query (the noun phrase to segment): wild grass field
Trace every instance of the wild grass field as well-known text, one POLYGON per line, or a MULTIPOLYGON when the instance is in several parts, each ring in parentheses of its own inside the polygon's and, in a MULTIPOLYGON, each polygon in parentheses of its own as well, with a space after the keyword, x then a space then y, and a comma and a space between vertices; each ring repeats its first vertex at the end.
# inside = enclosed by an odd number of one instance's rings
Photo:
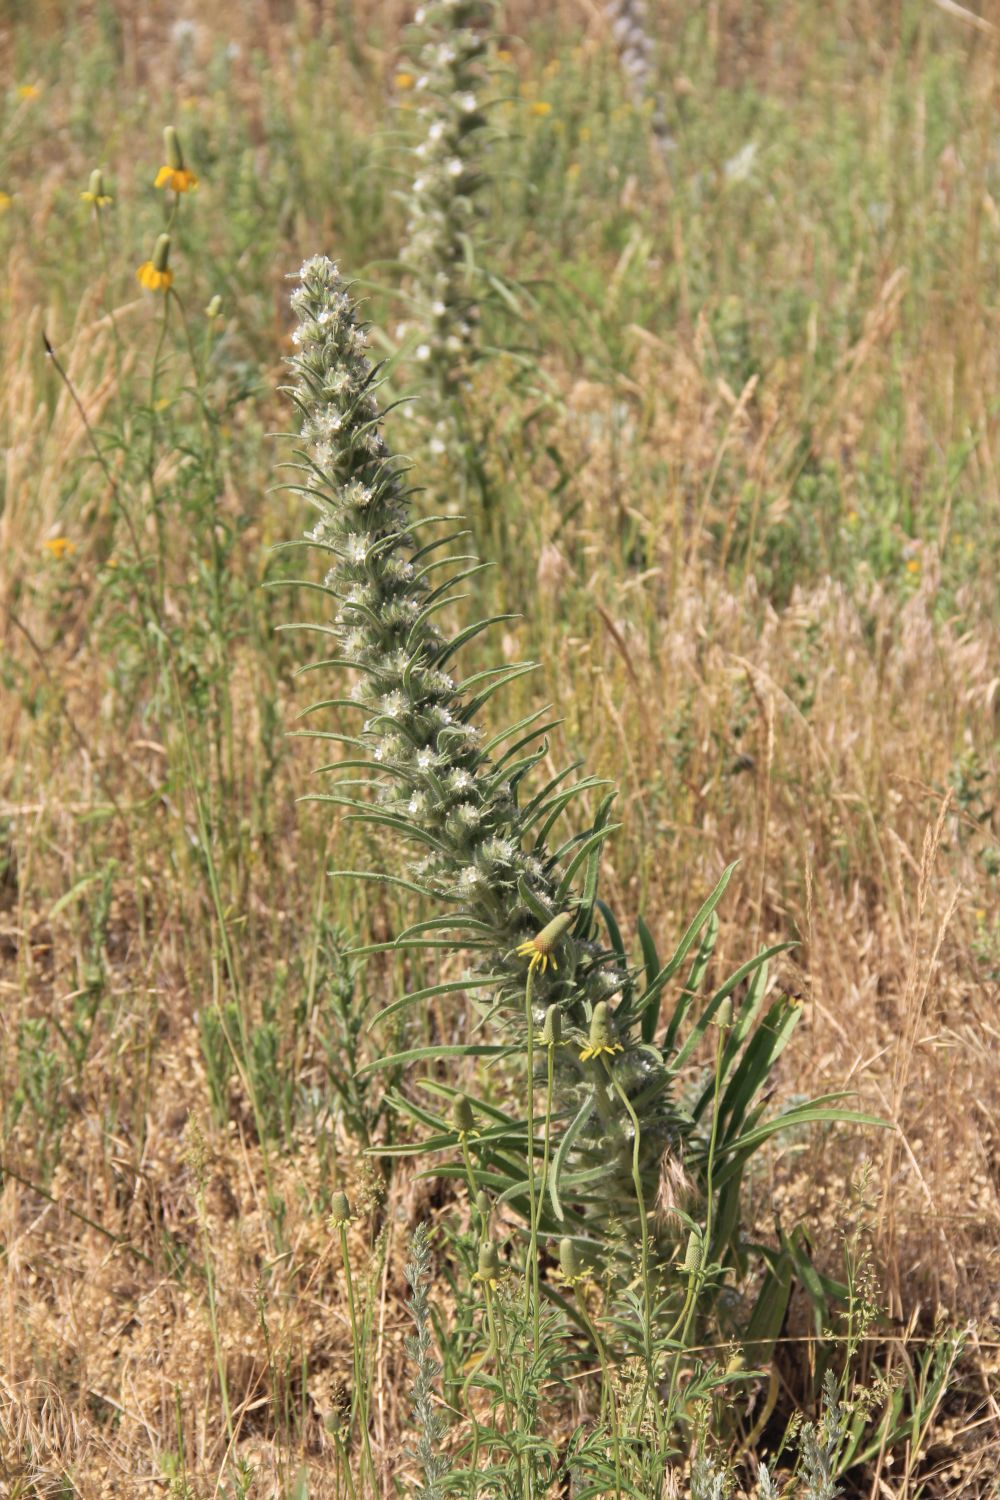
POLYGON ((923 0, 719 0, 682 4, 431 0, 421 23, 397 0, 8 0, 0 16, 0 245, 4 258, 0 401, 0 1494, 11 1497, 574 1497, 983 1497, 1000 1495, 1000 811, 1000 5, 923 0), (443 556, 484 558, 429 624, 431 516, 462 533, 443 556), (523 785, 493 738, 508 729, 526 757, 523 785), (584 782, 564 808, 555 778, 578 759, 584 782), (384 382, 373 397, 355 315, 384 382))

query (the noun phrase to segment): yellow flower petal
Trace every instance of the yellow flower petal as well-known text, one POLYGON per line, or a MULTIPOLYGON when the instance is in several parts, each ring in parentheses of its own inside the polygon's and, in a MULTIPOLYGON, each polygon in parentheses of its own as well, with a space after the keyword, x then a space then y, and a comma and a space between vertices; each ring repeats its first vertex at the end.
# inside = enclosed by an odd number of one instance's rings
POLYGON ((155 188, 168 188, 178 193, 184 193, 195 189, 199 183, 195 174, 187 168, 180 168, 164 164, 158 171, 154 184, 155 188))
POLYGON ((170 270, 157 270, 152 260, 144 262, 137 270, 136 275, 141 285, 146 289, 153 291, 166 291, 172 284, 173 276, 170 270))

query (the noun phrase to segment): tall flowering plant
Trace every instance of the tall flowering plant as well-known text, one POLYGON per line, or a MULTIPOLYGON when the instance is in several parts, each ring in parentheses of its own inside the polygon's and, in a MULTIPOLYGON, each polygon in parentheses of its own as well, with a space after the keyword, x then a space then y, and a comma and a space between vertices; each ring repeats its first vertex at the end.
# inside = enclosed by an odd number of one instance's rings
POLYGON ((413 71, 401 75, 413 91, 423 137, 415 147, 416 168, 409 189, 406 234, 400 257, 408 272, 416 359, 427 375, 441 428, 435 435, 439 444, 445 443, 446 409, 475 353, 478 340, 479 301, 473 253, 476 225, 481 215, 476 195, 484 180, 481 164, 483 132, 487 122, 484 101, 491 7, 487 0, 433 0, 416 12, 413 31, 414 55, 413 71))
POLYGON ((661 149, 669 148, 670 138, 662 103, 656 84, 655 51, 645 0, 607 0, 605 11, 618 51, 628 97, 634 105, 640 106, 648 102, 652 109, 652 123, 654 135, 661 149))
POLYGON ((432 1132, 423 1149, 463 1148, 461 1174, 502 1194, 539 1232, 578 1239, 592 1258, 608 1258, 610 1245, 640 1246, 647 1288, 658 1256, 670 1276, 680 1236, 691 1239, 684 1262, 700 1270, 725 1255, 736 1231, 739 1183, 746 1160, 774 1128, 832 1115, 803 1104, 767 1123, 757 1097, 797 1018, 799 1006, 782 998, 762 1013, 769 949, 745 963, 700 1006, 695 1005, 714 944, 714 910, 730 874, 726 871, 665 964, 640 923, 641 964, 630 963, 615 917, 598 897, 601 848, 611 833, 612 794, 605 794, 587 826, 562 836, 555 831, 579 795, 602 784, 564 772, 537 785, 531 776, 547 753, 545 708, 497 729, 484 721, 498 691, 532 665, 502 665, 461 675, 462 648, 497 618, 450 626, 456 587, 476 576, 484 564, 451 555, 447 517, 413 518, 406 465, 386 444, 379 395, 383 372, 371 363, 350 290, 328 258, 316 257, 303 264, 291 299, 297 320, 291 394, 302 418, 298 488, 318 513, 305 541, 325 556, 330 620, 317 627, 334 645, 317 666, 354 680, 349 693, 316 703, 311 711, 338 714, 338 727, 313 732, 344 747, 345 757, 328 768, 335 784, 321 799, 348 808, 350 816, 388 830, 413 851, 402 872, 338 872, 400 883, 426 900, 431 914, 398 935, 393 946, 440 950, 442 937, 473 960, 470 973, 393 999, 383 1016, 460 989, 474 997, 491 1024, 495 1044, 421 1048, 367 1065, 469 1053, 527 1060, 528 1118, 516 1120, 456 1092, 451 1122, 413 1108, 432 1132), (713 1020, 721 1023, 714 1079, 682 1100, 679 1077, 713 1020), (666 1219, 654 1209, 680 1158, 708 1210, 701 1225, 679 1204, 666 1219), (689 953, 694 961, 669 1019, 660 1023, 661 1000, 689 953), (370 796, 357 795, 359 769, 370 779, 370 796))

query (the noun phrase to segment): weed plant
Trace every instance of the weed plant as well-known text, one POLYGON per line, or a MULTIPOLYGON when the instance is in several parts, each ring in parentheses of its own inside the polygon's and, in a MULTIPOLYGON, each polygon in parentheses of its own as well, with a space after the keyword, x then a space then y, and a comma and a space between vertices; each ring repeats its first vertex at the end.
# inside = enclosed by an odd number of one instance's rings
MULTIPOLYGON (((614 1359, 637 1356, 645 1372, 630 1415, 640 1450, 662 1463, 687 1410, 728 1376, 703 1365, 692 1383, 686 1353, 721 1333, 711 1313, 728 1272, 747 1273, 740 1185, 755 1152, 775 1131, 852 1117, 832 1098, 795 1105, 768 1119, 761 1095, 801 1011, 787 996, 762 1011, 771 947, 742 965, 702 1004, 698 996, 715 937, 714 913, 732 871, 726 872, 665 964, 646 926, 640 924, 641 964, 630 963, 615 917, 598 895, 601 850, 611 833, 612 794, 603 795, 592 823, 567 837, 554 834, 568 808, 599 782, 572 779, 574 766, 534 787, 529 777, 547 755, 545 708, 490 734, 478 722, 483 708, 531 665, 503 665, 456 677, 462 645, 499 622, 490 618, 448 631, 456 587, 478 576, 483 564, 455 552, 446 517, 412 518, 406 466, 387 446, 378 398, 381 371, 371 364, 349 289, 330 260, 317 256, 303 265, 291 301, 296 315, 293 398, 302 418, 301 478, 292 485, 319 513, 305 540, 331 564, 319 589, 331 600, 332 622, 304 626, 331 639, 335 652, 315 665, 353 675, 350 695, 318 700, 307 712, 357 715, 357 732, 313 728, 303 733, 344 750, 325 770, 336 774, 335 790, 315 797, 415 850, 402 871, 338 871, 339 876, 403 886, 440 910, 374 947, 470 955, 472 970, 398 995, 372 1023, 467 992, 498 1041, 420 1045, 363 1065, 360 1075, 421 1061, 447 1065, 424 1086, 450 1108, 443 1115, 397 1092, 391 1105, 431 1132, 415 1149, 461 1154, 450 1174, 465 1178, 472 1205, 483 1192, 518 1213, 524 1225, 524 1325, 498 1294, 500 1266, 484 1220, 476 1277, 484 1287, 490 1354, 518 1389, 499 1388, 512 1467, 504 1478, 505 1493, 542 1494, 554 1479, 551 1454, 510 1445, 514 1409, 533 1432, 544 1359, 539 1243, 558 1234, 564 1276, 572 1285, 589 1269, 606 1280, 605 1316, 614 1331, 614 1359), (526 1115, 511 1114, 490 1098, 471 1098, 447 1078, 459 1059, 521 1061, 527 1082, 526 1115), (704 1038, 713 1058, 705 1080, 688 1099, 678 1096, 676 1074, 704 1038), (692 951, 695 965, 662 1028, 659 1009, 666 987, 692 951), (664 1199, 682 1164, 690 1182, 683 1194, 664 1199), (358 796, 359 770, 375 783, 373 800, 358 796)), ((781 1325, 797 1254, 789 1247, 769 1266, 747 1325, 721 1328, 766 1361, 781 1325)), ((596 1350, 605 1348, 582 1304, 579 1314, 596 1350)))

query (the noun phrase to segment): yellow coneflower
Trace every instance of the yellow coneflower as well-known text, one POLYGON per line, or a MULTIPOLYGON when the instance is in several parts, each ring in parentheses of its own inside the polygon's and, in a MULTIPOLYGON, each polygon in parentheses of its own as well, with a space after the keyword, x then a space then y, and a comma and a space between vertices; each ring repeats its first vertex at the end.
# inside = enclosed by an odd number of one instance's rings
POLYGON ((163 133, 164 144, 167 161, 158 171, 154 184, 156 188, 167 188, 179 193, 189 192, 198 186, 197 176, 185 166, 181 145, 176 129, 172 126, 167 126, 163 133))
POLYGON ((478 1131, 474 1128, 475 1124, 474 1116, 470 1102, 464 1093, 458 1093, 454 1098, 452 1108, 452 1118, 459 1141, 463 1142, 478 1135, 478 1131))
POLYGON ((473 1275, 472 1280, 479 1282, 493 1290, 497 1289, 504 1270, 499 1258, 498 1252, 493 1242, 488 1240, 481 1243, 479 1249, 477 1270, 473 1275))
POLYGON ((157 239, 152 259, 146 261, 137 269, 136 276, 141 285, 148 290, 166 292, 172 284, 173 276, 169 268, 170 236, 162 233, 157 239))
POLYGON ((82 192, 80 196, 83 201, 93 204, 97 210, 114 202, 112 196, 105 191, 102 171, 96 168, 91 172, 88 189, 82 192))
POLYGON ((57 559, 74 554, 77 545, 69 538, 60 536, 54 538, 46 539, 41 546, 57 559))
POLYGON ((574 1241, 569 1237, 563 1237, 559 1243, 559 1265, 557 1274, 563 1283, 572 1287, 584 1282, 587 1278, 587 1271, 580 1259, 574 1241))
POLYGON ((594 1008, 591 1020, 588 1044, 580 1052, 580 1060, 587 1060, 624 1051, 622 1044, 614 1040, 609 1007, 606 1002, 600 1001, 594 1008))
POLYGON ((157 188, 168 188, 178 193, 182 193, 195 189, 199 183, 195 174, 186 168, 174 168, 166 164, 158 170, 154 185, 157 188))
POLYGON ((554 949, 572 923, 574 917, 569 913, 562 913, 549 922, 541 931, 532 938, 524 941, 515 949, 518 957, 530 957, 529 973, 539 968, 543 973, 550 963, 555 971, 559 968, 554 956, 554 949))

